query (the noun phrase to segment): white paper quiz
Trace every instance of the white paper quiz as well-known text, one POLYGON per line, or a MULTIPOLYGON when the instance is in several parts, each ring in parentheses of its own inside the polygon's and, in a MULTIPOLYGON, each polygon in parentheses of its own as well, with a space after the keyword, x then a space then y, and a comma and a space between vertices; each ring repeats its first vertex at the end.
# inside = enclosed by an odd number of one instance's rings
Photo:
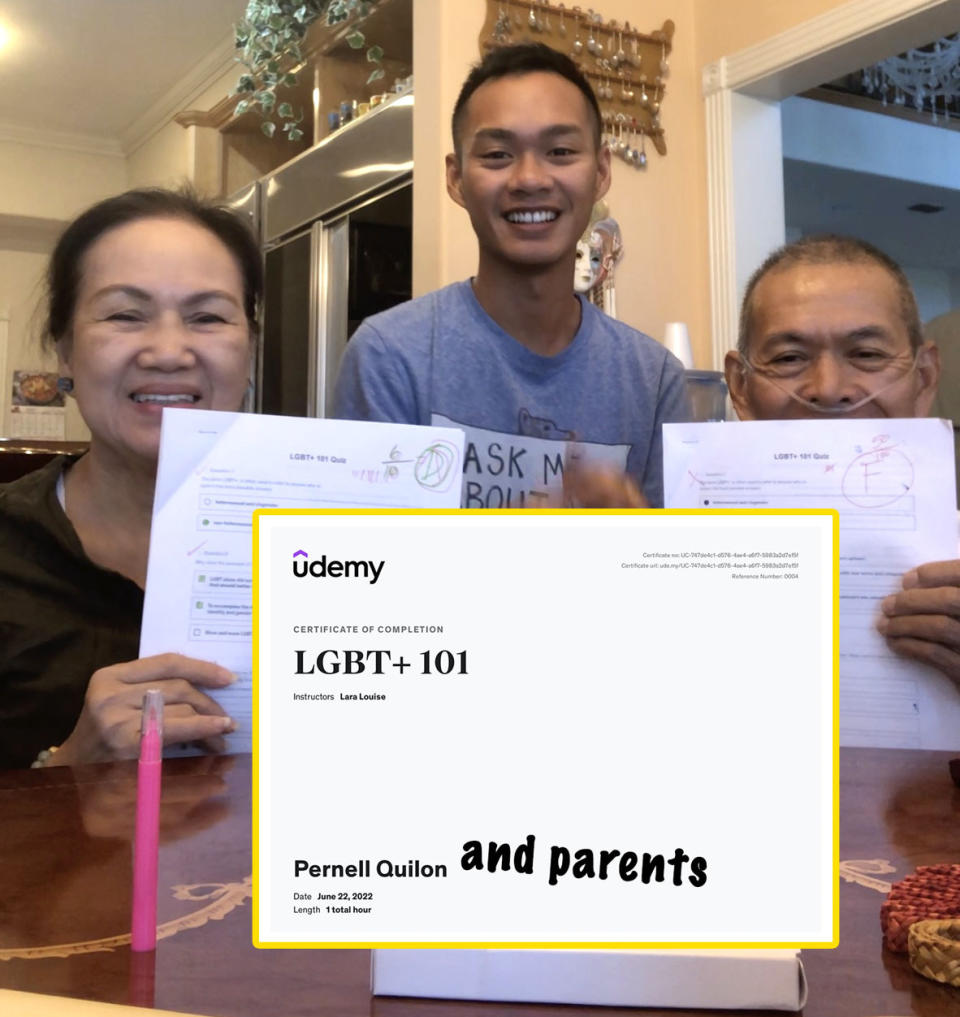
POLYGON ((903 573, 922 563, 957 558, 957 526, 952 425, 947 421, 928 419, 832 419, 828 421, 778 421, 666 425, 664 429, 664 487, 666 507, 760 508, 836 508, 840 519, 840 745, 955 750, 960 730, 960 696, 955 685, 937 670, 894 655, 875 628, 881 599, 900 590, 903 573))
POLYGON ((263 512, 255 517, 258 620, 255 664, 257 829, 254 933, 256 945, 679 944, 829 945, 835 933, 834 787, 834 514, 594 513, 304 514, 263 512))
POLYGON ((284 507, 410 507, 453 508, 459 505, 463 433, 447 429, 176 409, 164 410, 140 648, 141 657, 170 651, 217 663, 237 673, 239 681, 215 696, 238 726, 227 742, 231 751, 251 751, 251 686, 252 598, 251 521, 254 509, 284 507))

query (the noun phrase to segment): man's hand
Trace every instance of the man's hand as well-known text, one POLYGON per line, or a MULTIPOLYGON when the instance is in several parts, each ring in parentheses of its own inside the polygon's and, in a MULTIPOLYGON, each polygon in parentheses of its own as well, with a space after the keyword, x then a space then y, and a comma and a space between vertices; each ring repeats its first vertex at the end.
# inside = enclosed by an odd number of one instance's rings
POLYGON ((884 599, 881 604, 883 614, 876 627, 886 638, 891 649, 898 654, 925 662, 935 667, 960 686, 960 559, 926 564, 910 571, 903 576, 903 590, 884 599))
POLYGON ((645 497, 631 477, 612 466, 586 463, 582 460, 577 445, 572 445, 564 460, 563 483, 563 503, 566 507, 583 508, 626 508, 637 509, 650 507, 645 497))

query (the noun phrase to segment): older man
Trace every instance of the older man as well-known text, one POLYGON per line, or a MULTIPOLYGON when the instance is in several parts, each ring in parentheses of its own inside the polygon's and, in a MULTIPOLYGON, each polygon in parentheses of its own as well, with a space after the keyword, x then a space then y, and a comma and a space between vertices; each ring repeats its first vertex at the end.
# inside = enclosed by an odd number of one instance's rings
MULTIPOLYGON (((738 350, 727 355, 725 373, 734 408, 743 420, 818 418, 826 421, 848 417, 903 417, 926 416, 936 393, 940 367, 937 347, 923 339, 916 302, 909 283, 899 266, 880 250, 856 238, 813 235, 774 251, 749 281, 742 306, 738 350)), ((922 565, 903 576, 903 591, 884 599, 878 627, 896 653, 930 663, 960 684, 960 559, 922 565)))

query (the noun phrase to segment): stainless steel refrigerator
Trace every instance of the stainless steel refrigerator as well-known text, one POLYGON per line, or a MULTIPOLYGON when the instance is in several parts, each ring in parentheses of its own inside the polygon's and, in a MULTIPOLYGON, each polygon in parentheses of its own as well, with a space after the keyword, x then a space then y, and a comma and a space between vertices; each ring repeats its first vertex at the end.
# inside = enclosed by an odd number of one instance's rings
POLYGON ((329 416, 336 373, 349 337, 364 318, 411 297, 412 266, 413 94, 395 98, 347 125, 260 182, 266 284, 262 342, 258 359, 257 407, 260 412, 304 416, 329 416))

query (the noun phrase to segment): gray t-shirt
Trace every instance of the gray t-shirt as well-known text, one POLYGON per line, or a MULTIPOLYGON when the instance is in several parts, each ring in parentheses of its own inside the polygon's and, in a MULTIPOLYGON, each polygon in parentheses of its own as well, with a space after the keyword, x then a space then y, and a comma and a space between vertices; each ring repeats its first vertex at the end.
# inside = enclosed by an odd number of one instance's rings
POLYGON ((468 281, 449 286, 366 319, 348 344, 334 395, 334 417, 458 427, 467 432, 461 505, 467 509, 534 506, 549 487, 559 485, 567 442, 577 440, 586 462, 607 462, 635 477, 653 507, 662 505, 662 423, 689 419, 682 364, 653 339, 607 316, 581 297, 581 324, 571 344, 556 356, 536 355, 505 332, 481 308, 468 281))

